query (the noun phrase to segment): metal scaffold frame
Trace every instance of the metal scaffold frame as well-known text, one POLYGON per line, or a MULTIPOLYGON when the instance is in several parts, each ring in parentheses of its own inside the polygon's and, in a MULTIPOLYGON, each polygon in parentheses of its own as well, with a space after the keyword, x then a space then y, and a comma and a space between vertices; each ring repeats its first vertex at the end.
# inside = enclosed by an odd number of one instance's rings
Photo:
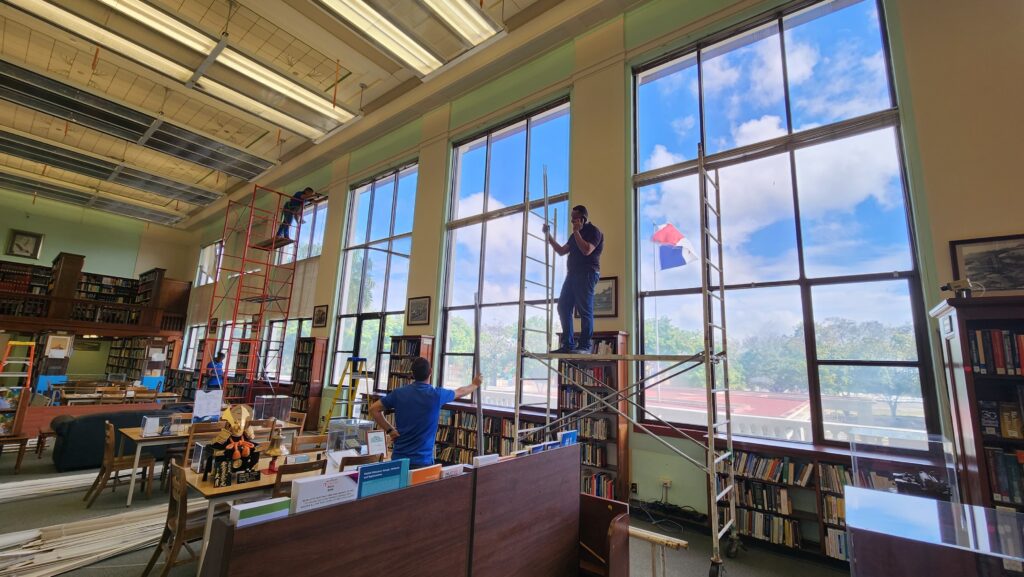
POLYGON ((267 383, 271 389, 280 376, 281 362, 273 363, 261 353, 261 337, 271 321, 288 321, 298 258, 298 243, 301 233, 303 205, 293 210, 287 206, 290 196, 255 184, 251 193, 242 201, 228 200, 222 236, 223 246, 220 265, 212 285, 207 334, 201 356, 201 371, 197 387, 202 389, 208 377, 205 368, 217 352, 224 352, 225 392, 240 385, 244 387, 244 396, 232 398, 252 403, 257 382, 267 383), (290 225, 282 224, 283 211, 291 211, 290 225), (213 331, 230 326, 222 336, 213 331), (285 228, 286 236, 278 236, 279 228, 285 228))
MULTIPOLYGON (((617 414, 664 446, 672 453, 706 473, 710 500, 709 518, 712 540, 710 576, 717 577, 725 573, 721 553, 721 539, 728 535, 729 541, 726 551, 729 557, 736 555, 739 543, 736 521, 736 505, 735 478, 732 466, 733 446, 725 313, 722 232, 720 213, 720 189, 717 170, 712 177, 706 170, 703 146, 698 144, 697 156, 700 208, 703 328, 703 349, 691 355, 658 355, 600 354, 588 355, 541 353, 529 350, 526 337, 533 332, 544 334, 546 346, 553 344, 554 268, 551 248, 545 235, 537 235, 529 230, 530 216, 537 216, 557 230, 557 218, 550 219, 546 175, 544 181, 543 216, 529 210, 523 222, 523 250, 517 347, 521 354, 516 366, 515 383, 514 418, 517 435, 515 448, 519 449, 520 438, 540 432, 550 435, 571 422, 599 411, 617 414), (707 438, 697 437, 650 412, 635 400, 643 391, 699 367, 704 367, 707 408, 707 438), (599 379, 590 379, 586 387, 574 376, 580 373, 563 371, 558 363, 596 361, 653 362, 663 363, 662 367, 620 390, 599 379), (524 381, 529 380, 524 377, 524 362, 529 359, 540 362, 547 367, 547 397, 544 425, 521 429, 520 414, 524 381), (582 407, 555 419, 551 419, 551 389, 553 377, 583 393, 585 401, 582 407), (676 436, 688 439, 705 449, 706 460, 700 461, 683 452, 645 424, 651 420, 668 429, 676 436), (546 310, 546 327, 544 331, 526 326, 526 306, 536 306, 546 310), (527 284, 543 286, 546 296, 543 306, 526 300, 527 284), (528 255, 527 243, 531 237, 544 242, 544 261, 528 255), (527 277, 527 260, 544 265, 544 283, 527 277), (728 474, 726 484, 720 483, 716 473, 721 468, 728 474), (622 400, 633 410, 623 411, 618 407, 622 400), (724 447, 716 449, 716 441, 724 447)), ((478 418, 478 438, 483 439, 482 423, 478 418)))

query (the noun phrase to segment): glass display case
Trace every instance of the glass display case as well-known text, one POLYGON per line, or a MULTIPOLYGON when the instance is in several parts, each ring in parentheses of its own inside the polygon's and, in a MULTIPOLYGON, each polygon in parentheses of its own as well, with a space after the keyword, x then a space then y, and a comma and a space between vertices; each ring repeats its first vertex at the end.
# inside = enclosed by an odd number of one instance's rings
POLYGON ((257 420, 273 418, 283 422, 287 422, 291 408, 291 397, 288 395, 259 395, 254 398, 253 409, 253 418, 257 420))
POLYGON ((368 420, 340 418, 335 418, 330 420, 328 431, 328 450, 333 452, 349 449, 364 453, 363 449, 367 444, 367 433, 374 429, 374 423, 368 420))

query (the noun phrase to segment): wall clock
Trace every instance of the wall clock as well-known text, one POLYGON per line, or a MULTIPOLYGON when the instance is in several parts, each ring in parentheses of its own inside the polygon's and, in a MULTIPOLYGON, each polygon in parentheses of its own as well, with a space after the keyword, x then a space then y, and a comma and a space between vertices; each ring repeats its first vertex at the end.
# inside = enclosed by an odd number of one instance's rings
POLYGON ((13 256, 34 259, 38 259, 40 253, 43 238, 42 234, 35 233, 13 229, 11 229, 10 235, 5 254, 13 256))

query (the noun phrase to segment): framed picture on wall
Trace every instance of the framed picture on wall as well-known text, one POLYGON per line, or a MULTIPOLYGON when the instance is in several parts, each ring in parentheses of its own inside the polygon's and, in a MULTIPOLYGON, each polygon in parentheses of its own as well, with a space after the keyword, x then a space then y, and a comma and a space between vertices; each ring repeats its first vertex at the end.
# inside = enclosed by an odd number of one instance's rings
POLYGON ((1024 234, 950 241, 950 251, 954 280, 969 280, 971 284, 971 293, 972 297, 985 296, 1005 296, 1024 295, 1024 234))
MULTIPOLYGON (((617 277, 601 277, 595 285, 594 296, 594 306, 593 310, 595 318, 612 318, 617 317, 617 277)), ((578 311, 574 311, 574 318, 579 318, 578 311)))
POLYGON ((408 299, 406 314, 406 325, 428 325, 430 322, 430 296, 414 297, 408 299))
POLYGON ((312 320, 312 327, 316 328, 321 327, 327 327, 328 311, 328 305, 318 305, 314 306, 312 320))

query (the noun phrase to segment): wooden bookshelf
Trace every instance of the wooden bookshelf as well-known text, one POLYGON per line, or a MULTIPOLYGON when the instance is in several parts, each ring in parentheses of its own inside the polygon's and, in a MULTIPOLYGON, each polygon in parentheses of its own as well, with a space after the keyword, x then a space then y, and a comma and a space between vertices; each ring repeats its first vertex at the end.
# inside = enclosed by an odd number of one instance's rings
POLYGON ((433 359, 433 350, 434 340, 432 336, 393 336, 391 339, 390 360, 388 368, 388 376, 385 389, 381 390, 379 380, 375 387, 377 391, 388 392, 414 381, 411 371, 411 363, 417 357, 423 357, 429 360, 433 359))
POLYGON ((134 296, 134 304, 147 305, 156 302, 161 293, 161 287, 166 271, 161 268, 154 268, 139 275, 134 296))
POLYGON ((198 371, 192 370, 169 369, 167 372, 167 381, 164 389, 180 394, 181 401, 194 400, 197 381, 198 371))
POLYGON ((0 261, 0 292, 21 293, 35 295, 46 295, 49 291, 49 286, 52 279, 52 267, 46 267, 12 262, 0 261))
POLYGON ((106 373, 123 373, 128 380, 143 380, 148 377, 163 377, 166 364, 167 342, 163 337, 132 337, 114 339, 111 346, 106 367, 106 373))
POLYGON ((954 442, 958 453, 957 472, 962 498, 966 503, 987 507, 1006 507, 1024 513, 1024 432, 1022 423, 1024 412, 1024 297, 975 297, 947 299, 932 309, 931 315, 938 320, 943 352, 944 369, 952 413, 954 442))
POLYGON ((302 412, 314 417, 306 419, 306 430, 316 430, 319 424, 318 416, 320 411, 326 368, 327 350, 327 339, 320 337, 299 337, 296 342, 296 347, 293 359, 291 396, 292 396, 292 410, 302 412))
MULTIPOLYGON (((581 455, 581 493, 625 501, 629 494, 629 475, 628 420, 609 410, 594 413, 585 418, 569 421, 563 430, 578 429, 581 455)), ((622 392, 629 386, 626 362, 622 361, 591 360, 585 355, 580 355, 578 360, 559 360, 558 403, 558 417, 563 417, 602 397, 617 391, 622 392), (588 391, 581 391, 573 382, 582 384, 588 391)), ((609 354, 624 354, 627 350, 627 334, 623 332, 600 332, 593 335, 594 352, 609 354)), ((624 395, 616 404, 619 411, 628 415, 629 407, 624 395)))

